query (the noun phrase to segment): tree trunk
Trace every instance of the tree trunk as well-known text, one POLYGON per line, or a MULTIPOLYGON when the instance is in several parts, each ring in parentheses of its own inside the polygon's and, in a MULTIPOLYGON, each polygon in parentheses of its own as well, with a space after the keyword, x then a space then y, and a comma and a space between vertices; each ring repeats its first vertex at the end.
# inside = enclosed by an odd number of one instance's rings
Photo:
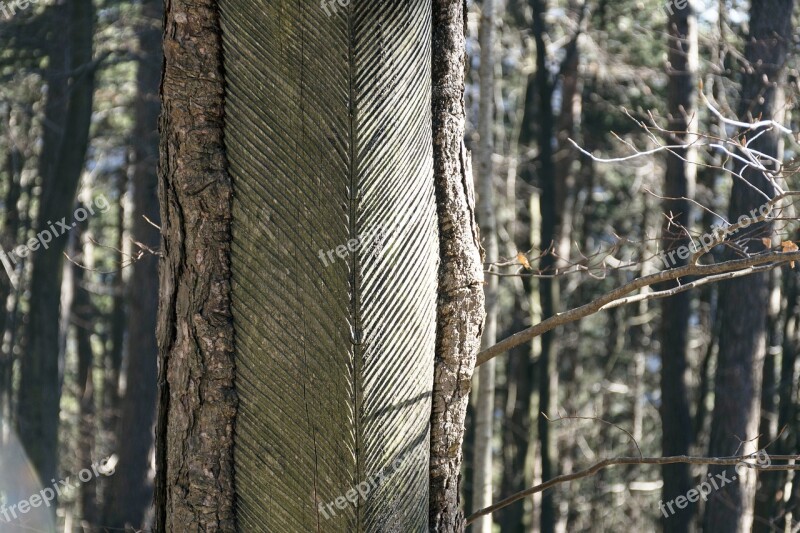
MULTIPOLYGON (((22 151, 15 147, 10 150, 6 160, 6 172, 8 181, 4 200, 5 212, 0 240, 3 251, 12 250, 17 243, 20 222, 18 204, 22 190, 21 182, 24 160, 22 151)), ((7 308, 9 297, 12 291, 12 276, 16 276, 15 267, 9 261, 0 272, 0 419, 11 416, 11 400, 13 393, 11 385, 13 376, 13 351, 10 347, 7 352, 2 347, 9 316, 7 308)))
POLYGON ((434 177, 439 229, 440 251, 436 351, 431 427, 430 497, 430 531, 461 532, 465 526, 460 504, 459 483, 465 418, 475 358, 479 348, 484 315, 483 271, 478 232, 474 216, 474 198, 469 154, 464 145, 465 112, 464 105, 466 2, 462 0, 433 0, 433 53, 432 83, 434 177))
POLYGON ((154 336, 158 306, 158 290, 157 283, 158 261, 154 251, 159 247, 159 232, 152 224, 159 224, 156 164, 158 160, 158 121, 159 109, 158 90, 161 72, 161 19, 163 8, 162 0, 148 0, 142 3, 142 19, 139 39, 141 59, 139 63, 137 96, 134 106, 135 121, 134 142, 133 201, 133 239, 139 248, 134 251, 142 257, 134 263, 130 284, 126 385, 117 437, 118 466, 111 481, 105 525, 114 528, 132 527, 136 529, 146 529, 145 515, 152 502, 153 489, 149 480, 151 452, 154 438, 152 428, 155 415, 158 348, 154 336))
POLYGON ((158 388, 159 402, 156 436, 155 532, 174 531, 234 531, 233 424, 237 402, 234 389, 233 330, 230 305, 231 183, 227 173, 223 140, 223 101, 222 48, 217 1, 170 0, 167 4, 164 32, 164 57, 161 91, 162 102, 159 180, 162 232, 160 275, 160 298, 157 335, 159 350, 158 388))
MULTIPOLYGON (((662 452, 663 456, 688 455, 693 439, 687 380, 687 363, 689 347, 689 321, 691 313, 691 292, 684 292, 662 301, 661 336, 661 385, 662 452)), ((668 94, 669 130, 674 132, 675 141, 668 144, 693 143, 693 134, 697 129, 695 102, 695 79, 698 63, 697 22, 691 3, 683 9, 673 9, 668 16, 668 94)), ((671 199, 664 202, 663 209, 668 218, 662 230, 663 249, 665 253, 678 249, 691 241, 683 228, 689 229, 692 220, 690 199, 694 198, 696 170, 696 149, 678 149, 667 155, 664 196, 671 199)), ((663 501, 669 502, 689 491, 693 485, 688 463, 662 466, 663 487, 662 492, 663 501)), ((675 533, 688 532, 692 514, 691 506, 668 517, 660 516, 664 532, 675 533)), ((686 265, 688 261, 677 258, 675 264, 665 265, 670 268, 686 265)))
MULTIPOLYGON (((85 276, 87 265, 92 265, 85 252, 83 237, 88 228, 88 222, 79 223, 71 240, 70 253, 73 263, 70 267, 74 292, 71 307, 71 321, 74 328, 78 360, 77 383, 77 398, 79 405, 78 438, 77 447, 77 464, 83 467, 95 463, 95 411, 93 375, 94 356, 91 339, 95 322, 95 312, 90 294, 85 287, 85 276)), ((97 479, 93 478, 80 486, 80 515, 85 531, 93 531, 93 526, 98 523, 97 506, 97 479)))
MULTIPOLYGON (((760 382, 765 349, 765 334, 768 298, 768 274, 762 273, 743 279, 729 281, 720 286, 721 328, 710 446, 710 456, 722 456, 751 451, 740 447, 742 442, 757 437, 760 405, 760 382)), ((779 111, 776 107, 777 85, 781 80, 791 37, 793 0, 763 0, 752 4, 750 14, 750 35, 744 53, 749 65, 743 80, 740 116, 741 120, 773 119, 779 111)), ((750 472, 710 496, 704 523, 707 531, 748 531, 752 526, 755 483, 755 472, 750 472)), ((734 220, 765 203, 764 197, 741 180, 734 178, 728 220, 734 220)), ((779 157, 779 133, 775 129, 763 133, 749 145, 754 149, 772 157, 779 157)), ((764 249, 761 239, 772 235, 771 224, 762 223, 748 227, 749 253, 757 253, 764 249)), ((743 176, 752 185, 771 197, 774 190, 761 173, 748 168, 743 170, 743 176)), ((723 471, 720 467, 711 467, 708 471, 713 475, 723 471)), ((748 139, 756 136, 754 132, 748 134, 748 139)), ((731 468, 729 476, 736 476, 731 468)))
MULTIPOLYGON (((480 270, 461 120, 437 124, 435 189, 430 120, 430 9, 423 4, 327 5, 328 11, 282 1, 255 11, 246 2, 171 3, 167 8, 163 97, 161 180, 163 254, 159 329, 161 390, 158 439, 157 530, 234 529, 232 465, 237 473, 235 516, 242 530, 416 531, 428 527, 428 455, 451 458, 459 449, 430 443, 431 394, 440 414, 450 420, 476 351, 481 320, 463 322, 465 306, 480 319, 480 270), (438 203, 444 274, 440 274, 440 331, 439 356, 460 356, 448 386, 455 395, 433 390, 436 310, 436 199, 438 203), (228 180, 222 140, 224 95, 225 146, 232 179, 228 180), (236 415, 236 455, 231 459, 232 419, 236 415), (353 489, 380 480, 363 496, 353 489), (225 49, 225 95, 221 75, 222 45, 225 49)), ((462 97, 463 61, 464 48, 447 15, 437 4, 433 20, 451 34, 444 64, 447 83, 435 83, 434 114, 439 121, 462 97)), ((461 423, 452 426, 444 437, 460 443, 461 423)), ((458 479, 447 463, 448 487, 458 479)))
MULTIPOLYGON (((759 429, 758 434, 758 449, 768 449, 772 453, 782 446, 776 442, 778 427, 778 392, 777 361, 779 353, 783 358, 782 349, 783 344, 782 339, 783 329, 781 308, 782 270, 776 269, 768 272, 769 295, 766 334, 766 347, 762 372, 759 429)), ((782 488, 772 484, 781 478, 781 472, 757 473, 757 489, 755 497, 753 533, 768 533, 773 530, 778 519, 774 514, 776 506, 783 493, 782 488)))
MULTIPOLYGON (((796 366, 798 346, 798 325, 800 321, 800 304, 798 300, 798 273, 791 269, 783 277, 783 292, 785 300, 783 319, 781 325, 781 340, 779 377, 776 394, 778 399, 777 412, 777 427, 779 431, 785 429, 769 449, 769 453, 780 455, 793 453, 797 448, 798 439, 796 432, 791 430, 796 416, 796 403, 798 382, 796 375, 796 366)), ((757 518, 753 526, 754 531, 768 531, 776 527, 781 528, 787 513, 784 490, 787 485, 788 471, 767 472, 760 476, 755 513, 757 518)), ((800 482, 800 476, 795 474, 791 484, 796 487, 800 482)))
MULTIPOLYGON (((494 148, 494 53, 493 49, 494 33, 494 0, 483 0, 481 7, 482 11, 479 34, 480 48, 480 87, 478 129, 480 138, 478 152, 478 176, 480 187, 478 219, 486 253, 485 263, 490 264, 499 260, 499 252, 494 197, 493 168, 492 160, 494 148)), ((491 360, 479 368, 476 413, 474 466, 474 486, 472 509, 479 510, 492 504, 493 488, 493 429, 495 405, 495 360, 491 360)), ((481 347, 486 349, 497 341, 497 308, 498 276, 489 275, 485 287, 486 315, 481 347)), ((474 533, 492 533, 492 515, 484 515, 473 526, 474 533)))
MULTIPOLYGON (((46 249, 40 247, 34 254, 31 281, 26 353, 21 362, 18 424, 20 439, 41 479, 48 480, 57 477, 59 408, 60 394, 60 302, 63 258, 67 237, 54 236, 46 249)), ((42 174, 42 193, 37 225, 37 235, 47 231, 51 224, 64 219, 71 220, 76 191, 83 169, 91 120, 94 84, 94 67, 92 61, 94 26, 94 7, 91 0, 69 1, 67 22, 70 41, 67 70, 72 74, 62 137, 52 140, 58 147, 54 166, 48 161, 40 165, 53 171, 42 174)), ((49 157, 51 147, 45 148, 43 143, 42 158, 49 157)), ((53 51, 53 56, 64 54, 63 50, 53 51)))
MULTIPOLYGON (((547 274, 552 274, 556 265, 555 251, 558 244, 558 229, 560 225, 560 214, 557 208, 557 188, 553 152, 554 119, 552 105, 553 86, 547 64, 545 15, 547 8, 546 0, 531 0, 533 16, 533 34, 536 45, 536 66, 535 83, 538 101, 538 141, 539 153, 538 182, 541 191, 539 204, 541 214, 540 241, 541 257, 538 270, 547 274)), ((554 461, 554 443, 550 435, 550 422, 544 417, 552 415, 551 408, 556 395, 558 376, 553 355, 554 351, 555 331, 549 331, 540 336, 541 348, 538 364, 539 400, 537 425, 541 459, 541 479, 546 481, 554 477, 556 472, 554 461)), ((549 276, 538 280, 542 321, 555 315, 558 298, 558 282, 549 276)), ((541 508, 540 523, 541 533, 551 533, 555 531, 556 517, 552 491, 545 491, 541 497, 541 508)))

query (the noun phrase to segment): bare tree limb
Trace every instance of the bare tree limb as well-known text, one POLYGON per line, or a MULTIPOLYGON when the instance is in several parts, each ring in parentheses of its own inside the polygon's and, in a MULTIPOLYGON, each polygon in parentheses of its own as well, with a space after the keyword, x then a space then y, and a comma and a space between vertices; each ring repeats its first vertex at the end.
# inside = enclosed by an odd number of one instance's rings
MULTIPOLYGON (((800 261, 800 252, 790 252, 786 253, 775 251, 746 258, 708 265, 689 264, 681 267, 663 271, 636 279, 611 291, 600 297, 582 306, 558 314, 522 331, 516 333, 479 353, 476 362, 478 366, 514 347, 529 341, 559 326, 574 322, 603 310, 606 306, 624 298, 631 293, 639 289, 663 282, 690 276, 699 276, 703 277, 726 273, 741 272, 741 277, 796 261, 800 261), (758 271, 752 267, 766 266, 758 271)), ((669 296, 670 295, 654 296, 660 294, 655 292, 648 294, 646 299, 669 296)), ((613 306, 628 303, 623 301, 613 306)))

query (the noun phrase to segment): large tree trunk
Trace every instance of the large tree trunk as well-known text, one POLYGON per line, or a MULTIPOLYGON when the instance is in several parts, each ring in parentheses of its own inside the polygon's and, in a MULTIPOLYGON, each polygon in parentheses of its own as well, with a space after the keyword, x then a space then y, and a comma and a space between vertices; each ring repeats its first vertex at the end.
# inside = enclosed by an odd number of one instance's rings
MULTIPOLYGON (((662 454, 666 456, 687 455, 693 439, 687 382, 687 371, 689 320, 691 313, 691 292, 684 292, 662 301, 661 336, 661 385, 662 454)), ((669 130, 675 133, 675 141, 668 144, 687 144, 693 141, 691 133, 698 129, 695 105, 695 77, 698 64, 698 50, 696 17, 690 4, 683 9, 673 9, 668 18, 668 96, 669 130)), ((663 246, 664 254, 690 243, 684 229, 690 227, 691 219, 690 199, 694 198, 696 149, 677 149, 668 155, 663 196, 671 199, 665 201, 663 208, 668 217, 663 229, 663 246)), ((663 485, 662 496, 667 503, 686 493, 693 487, 689 464, 662 466, 663 485)), ((691 507, 668 517, 661 517, 664 532, 676 533, 688 531, 692 516, 691 507)), ((684 266, 688 262, 678 258, 670 267, 684 266)))
POLYGON ((464 520, 460 505, 459 484, 465 419, 475 358, 479 348, 484 315, 483 271, 478 232, 474 215, 474 198, 469 154, 464 145, 465 112, 464 105, 466 2, 462 0, 432 0, 433 36, 432 90, 434 174, 440 246, 436 352, 431 425, 430 495, 430 531, 459 532, 464 531, 464 520))
MULTIPOLYGON (((67 240, 66 235, 54 236, 46 249, 41 247, 34 253, 30 294, 29 321, 25 354, 21 363, 18 423, 20 439, 42 480, 57 478, 59 405, 61 387, 59 362, 60 342, 60 303, 63 255, 67 240)), ((68 16, 66 20, 70 37, 69 58, 66 68, 71 74, 63 134, 47 141, 49 134, 45 133, 45 142, 51 142, 58 146, 55 164, 50 161, 51 147, 42 150, 42 157, 49 160, 42 165, 42 193, 37 225, 37 235, 47 230, 51 224, 64 219, 71 220, 76 192, 83 168, 91 119, 94 85, 94 67, 92 60, 94 25, 94 7, 91 0, 75 0, 68 3, 68 16)), ((64 54, 64 50, 56 50, 50 57, 64 54)))
MULTIPOLYGON (((494 0, 483 0, 479 34, 480 48, 480 88, 478 124, 479 140, 477 173, 480 185, 478 219, 486 253, 485 263, 490 264, 499 260, 499 252, 494 197, 493 168, 492 160, 494 148, 494 59, 493 55, 494 25, 494 0)), ((478 376, 475 435, 474 474, 472 509, 479 510, 492 504, 493 490, 493 447, 495 400, 495 359, 479 367, 478 376)), ((485 285, 486 315, 481 347, 486 349, 497 341, 497 320, 498 276, 489 275, 485 285)), ((492 533, 492 515, 484 515, 473 526, 474 533, 492 533)))
POLYGON ((158 119, 159 109, 158 90, 161 72, 161 19, 163 7, 161 0, 148 0, 142 3, 142 18, 139 38, 141 59, 138 71, 138 91, 135 107, 133 194, 133 213, 132 234, 138 248, 134 253, 142 255, 134 264, 130 284, 126 388, 117 436, 118 466, 112 479, 105 525, 115 528, 123 528, 127 525, 137 529, 146 529, 145 515, 152 501, 153 490, 149 478, 151 469, 150 458, 154 439, 152 429, 155 414, 158 347, 155 338, 158 297, 157 277, 158 261, 155 251, 159 245, 159 232, 152 224, 159 224, 156 164, 158 160, 158 119))
MULTIPOLYGON (((434 183, 430 112, 431 10, 423 3, 328 5, 328 11, 283 1, 255 10, 246 2, 171 2, 167 7, 163 99, 161 178, 163 253, 159 326, 161 393, 158 438, 157 530, 235 529, 234 516, 242 530, 417 531, 428 527, 429 450, 436 460, 458 454, 462 424, 435 426, 457 436, 455 449, 430 442, 431 395, 441 414, 450 420, 476 352, 481 320, 463 323, 465 304, 480 318, 480 271, 461 121, 438 123, 436 189, 434 183), (439 328, 439 354, 458 364, 453 374, 440 377, 459 394, 433 392, 436 309, 436 200, 443 250, 440 296, 439 328), (236 419, 236 455, 231 456, 233 415, 236 419), (221 72, 222 45, 225 50, 225 92, 221 72), (375 484, 363 495, 351 489, 375 484), (234 511, 232 466, 237 478, 234 511), (236 342, 234 371, 233 326, 236 342)), ((448 58, 456 58, 462 72, 449 68, 434 100, 434 114, 441 120, 438 97, 461 99, 464 87, 451 77, 463 77, 463 48, 448 16, 453 6, 436 6, 433 19, 452 32, 448 58)), ((458 478, 446 463, 447 490, 458 478)))
MULTIPOLYGON (((762 273, 743 279, 729 281, 720 286, 721 331, 709 452, 711 456, 722 456, 754 450, 740 449, 741 443, 756 438, 758 429, 762 367, 764 358, 768 296, 768 274, 762 273)), ((781 79, 791 39, 793 0, 763 0, 752 4, 750 14, 750 33, 745 52, 748 68, 743 80, 740 119, 774 119, 779 111, 776 107, 777 86, 781 79)), ((710 531, 748 531, 752 525, 755 484, 755 472, 749 471, 746 475, 713 494, 709 499, 705 519, 705 530, 710 531)), ((764 197, 743 181, 734 178, 728 220, 733 220, 766 202, 764 197)), ((754 149, 774 158, 779 156, 779 132, 774 129, 763 133, 749 145, 754 149)), ((748 227, 749 253, 756 253, 764 249, 761 239, 771 235, 771 224, 763 223, 748 227)), ((762 173, 749 168, 743 170, 743 176, 751 184, 771 197, 775 192, 762 173)), ((722 471, 720 467, 713 467, 708 470, 713 475, 722 471)), ((729 476, 737 475, 729 468, 729 476)))

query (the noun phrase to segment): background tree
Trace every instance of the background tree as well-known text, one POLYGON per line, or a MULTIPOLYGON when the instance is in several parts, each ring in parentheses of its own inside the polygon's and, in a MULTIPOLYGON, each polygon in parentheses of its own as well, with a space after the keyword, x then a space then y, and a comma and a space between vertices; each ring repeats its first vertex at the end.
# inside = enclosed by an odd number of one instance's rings
MULTIPOLYGON (((692 293, 685 292, 662 301, 661 360, 661 386, 662 454, 667 455, 690 455, 692 440, 690 402, 687 379, 692 293)), ((682 9, 671 9, 668 19, 668 49, 667 72, 669 77, 667 93, 669 119, 669 131, 680 132, 669 143, 691 145, 698 125, 697 108, 695 104, 696 76, 699 60, 697 26, 694 4, 689 3, 682 9)), ((665 201, 663 208, 666 217, 662 231, 664 251, 669 253, 691 243, 684 229, 692 225, 692 200, 695 196, 695 184, 697 168, 697 153, 690 145, 689 148, 672 151, 667 155, 664 188, 665 201)), ((693 486, 689 465, 676 464, 663 466, 663 500, 670 501, 688 492, 693 486)), ((664 531, 687 531, 693 514, 689 511, 672 517, 662 517, 664 531)), ((676 261, 671 266, 682 266, 688 264, 687 260, 675 255, 676 261)))

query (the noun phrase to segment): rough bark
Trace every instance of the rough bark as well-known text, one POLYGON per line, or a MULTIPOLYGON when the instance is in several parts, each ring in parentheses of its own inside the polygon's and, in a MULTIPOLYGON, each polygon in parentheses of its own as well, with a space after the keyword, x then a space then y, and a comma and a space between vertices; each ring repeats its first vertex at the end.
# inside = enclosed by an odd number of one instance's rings
POLYGON ((474 214, 474 200, 470 160, 463 141, 465 124, 464 102, 466 7, 464 0, 433 0, 433 89, 432 98, 435 190, 439 223, 440 255, 435 373, 431 425, 430 506, 430 531, 459 532, 464 530, 464 518, 460 506, 459 484, 465 416, 475 359, 479 347, 484 315, 483 272, 479 237, 474 214))
MULTIPOLYGON (((496 217, 494 203, 493 167, 492 160, 494 148, 494 54, 493 50, 494 28, 494 0, 483 0, 479 34, 480 48, 480 92, 478 126, 479 137, 477 175, 480 186, 478 217, 486 255, 485 262, 489 264, 499 260, 496 217)), ((495 399, 495 360, 479 369, 476 401, 474 471, 472 509, 476 510, 491 506, 493 493, 493 446, 495 399)), ((498 277, 489 275, 485 285, 485 322, 481 343, 483 348, 494 345, 497 335, 497 305, 498 277)), ((490 533, 492 528, 492 515, 485 515, 472 526, 475 533, 490 533)))
MULTIPOLYGON (((691 313, 691 292, 685 292, 662 301, 661 338, 661 385, 662 452, 664 456, 687 455, 693 439, 687 382, 687 372, 689 321, 691 313)), ((675 132, 676 144, 691 143, 697 124, 695 105, 695 78, 698 62, 697 24, 691 3, 683 9, 674 9, 668 17, 668 96, 669 130, 675 132)), ((666 200, 662 208, 667 217, 662 232, 664 254, 690 242, 683 228, 689 228, 691 223, 691 205, 689 199, 694 198, 696 149, 678 149, 667 155, 667 161, 663 195, 674 200, 666 200)), ((662 466, 663 487, 662 492, 663 501, 671 501, 687 492, 693 487, 689 464, 662 466)), ((662 519, 663 531, 672 533, 687 532, 692 518, 691 508, 662 519)), ((686 260, 676 258, 676 266, 686 265, 686 260)))
MULTIPOLYGON (((34 252, 29 301, 29 318, 25 356, 21 360, 18 412, 18 426, 20 439, 41 478, 45 480, 57 477, 59 406, 61 383, 59 366, 60 346, 60 303, 63 257, 67 239, 64 235, 53 238, 48 248, 39 248, 34 252)), ((83 168, 91 119, 94 85, 94 68, 91 64, 92 60, 94 25, 94 8, 91 0, 76 0, 69 3, 67 22, 70 41, 68 56, 68 71, 72 73, 62 136, 50 139, 50 133, 45 129, 45 142, 55 143, 58 149, 51 152, 52 145, 42 151, 42 177, 40 206, 37 224, 37 234, 48 229, 52 221, 71 220, 77 188, 83 168), (50 159, 52 153, 56 153, 55 160, 50 159)), ((64 50, 57 50, 50 57, 64 54, 64 50)))
POLYGON ((234 367, 230 291, 231 182, 227 174, 222 131, 224 95, 219 16, 215 0, 168 0, 166 6, 163 72, 161 90, 162 103, 159 183, 162 229, 160 276, 160 300, 157 335, 159 350, 158 388, 159 406, 156 435, 155 531, 234 531, 233 424, 237 402, 233 384, 234 367))
MULTIPOLYGON (((721 329, 709 452, 714 457, 753 450, 740 448, 742 443, 757 437, 760 405, 760 381, 765 353, 768 297, 768 273, 760 273, 749 278, 729 281, 720 286, 721 329)), ((779 111, 775 104, 791 38, 793 0, 763 0, 752 3, 750 14, 750 31, 744 55, 749 64, 742 83, 742 97, 739 114, 741 119, 750 120, 756 117, 765 120, 773 119, 779 111)), ((707 531, 747 531, 752 527, 755 484, 755 473, 749 472, 735 482, 712 494, 708 502, 704 525, 707 531)), ((729 220, 734 220, 765 202, 764 197, 741 180, 734 178, 729 211, 729 220)), ((780 135, 775 129, 764 133, 751 143, 750 147, 772 157, 779 157, 780 135)), ((770 223, 752 225, 748 230, 749 253, 756 253, 764 249, 761 239, 772 234, 770 223)), ((742 175, 749 183, 771 196, 774 191, 762 173, 745 168, 742 175)), ((708 469, 712 475, 722 470, 717 467, 708 469)))
POLYGON ((161 0, 148 0, 142 3, 142 18, 139 38, 141 59, 139 63, 137 96, 134 105, 133 209, 132 238, 137 243, 135 253, 142 257, 134 263, 130 283, 126 388, 117 435, 118 466, 111 480, 111 491, 104 525, 114 528, 123 528, 127 525, 139 529, 145 529, 145 515, 152 502, 153 489, 149 481, 151 451, 154 439, 152 430, 155 414, 158 347, 154 336, 158 306, 158 290, 157 285, 159 232, 153 224, 159 225, 157 164, 158 160, 158 119, 159 109, 158 90, 161 72, 161 18, 163 6, 161 0))

